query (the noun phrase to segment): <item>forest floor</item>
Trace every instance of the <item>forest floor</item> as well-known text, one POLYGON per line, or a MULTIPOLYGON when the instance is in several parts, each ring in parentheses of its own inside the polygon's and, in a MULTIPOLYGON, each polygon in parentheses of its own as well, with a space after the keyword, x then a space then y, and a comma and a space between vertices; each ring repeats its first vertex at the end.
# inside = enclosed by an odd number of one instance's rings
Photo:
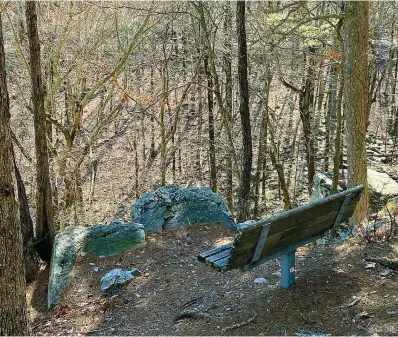
POLYGON ((46 309, 48 271, 44 270, 37 281, 28 287, 33 333, 39 335, 305 335, 312 333, 339 335, 398 335, 398 272, 365 261, 365 256, 394 258, 398 253, 398 239, 368 243, 351 238, 336 244, 322 244, 303 247, 296 254, 297 282, 291 289, 279 288, 280 270, 276 259, 245 273, 234 271, 220 273, 201 263, 196 258, 199 253, 231 240, 234 235, 222 225, 215 224, 188 227, 178 230, 149 234, 146 245, 142 248, 120 256, 101 258, 79 256, 72 282, 64 293, 60 306, 52 311, 46 309), (144 274, 109 297, 100 292, 100 278, 111 269, 136 267, 144 274), (266 278, 267 283, 254 283, 255 278, 266 278))

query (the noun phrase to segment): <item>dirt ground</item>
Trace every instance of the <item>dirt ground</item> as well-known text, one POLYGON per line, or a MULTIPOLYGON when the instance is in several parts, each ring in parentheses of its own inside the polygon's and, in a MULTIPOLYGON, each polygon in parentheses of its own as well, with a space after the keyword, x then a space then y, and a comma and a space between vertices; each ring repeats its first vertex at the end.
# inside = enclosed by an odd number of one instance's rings
POLYGON ((220 273, 196 260, 199 253, 231 240, 234 235, 220 224, 187 227, 179 230, 149 234, 145 247, 120 256, 101 258, 79 256, 72 282, 64 294, 60 306, 52 311, 46 311, 46 286, 48 271, 44 270, 35 284, 30 285, 28 292, 33 333, 39 335, 294 335, 308 335, 312 332, 336 335, 398 335, 398 272, 364 261, 366 256, 396 258, 398 254, 398 240, 368 244, 358 242, 352 238, 343 243, 302 247, 296 254, 297 282, 291 289, 279 288, 280 272, 277 260, 271 261, 245 273, 238 271, 220 273), (100 292, 99 280, 107 272, 114 268, 126 268, 137 267, 144 274, 108 297, 100 292), (255 278, 265 278, 268 283, 254 283, 255 278))

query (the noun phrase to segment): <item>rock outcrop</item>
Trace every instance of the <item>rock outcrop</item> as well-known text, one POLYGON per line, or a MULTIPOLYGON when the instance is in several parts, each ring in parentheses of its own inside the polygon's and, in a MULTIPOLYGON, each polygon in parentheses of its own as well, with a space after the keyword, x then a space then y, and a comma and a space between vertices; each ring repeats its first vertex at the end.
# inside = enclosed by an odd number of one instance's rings
POLYGON ((72 226, 68 227, 62 232, 58 234, 55 238, 51 263, 48 293, 48 307, 49 309, 57 305, 59 301, 59 297, 62 291, 71 279, 73 269, 76 259, 78 253, 91 254, 95 256, 110 256, 120 254, 136 248, 142 245, 145 240, 145 234, 143 225, 135 223, 129 223, 113 222, 108 225, 98 225, 90 227, 72 226))
MULTIPOLYGON (((367 172, 369 191, 369 200, 372 213, 373 212, 377 212, 381 210, 390 199, 398 196, 398 182, 393 179, 386 173, 379 172, 372 169, 368 169, 367 172)), ((314 199, 322 198, 332 194, 332 181, 329 176, 332 173, 323 173, 317 172, 314 177, 311 198, 314 199)), ((338 191, 342 191, 340 187, 338 191)))
POLYGON ((373 212, 377 212, 378 211, 385 206, 388 201, 393 198, 398 196, 398 182, 392 179, 388 174, 379 172, 371 169, 368 169, 367 173, 368 177, 368 182, 370 194, 370 205, 373 212))
POLYGON ((169 185, 160 188, 152 192, 144 194, 132 207, 132 217, 133 221, 143 224, 146 232, 161 231, 167 229, 177 228, 195 224, 216 223, 221 223, 232 230, 236 230, 233 218, 230 211, 220 195, 214 192, 209 188, 205 187, 191 188, 180 188, 175 185, 169 185))

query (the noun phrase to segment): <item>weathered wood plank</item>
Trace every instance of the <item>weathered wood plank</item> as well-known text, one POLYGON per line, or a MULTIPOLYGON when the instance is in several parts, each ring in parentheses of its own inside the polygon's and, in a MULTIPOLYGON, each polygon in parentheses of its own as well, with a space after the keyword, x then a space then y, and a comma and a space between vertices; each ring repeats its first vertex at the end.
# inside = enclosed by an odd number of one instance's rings
POLYGON ((208 257, 218 253, 220 252, 231 248, 233 242, 231 242, 229 243, 212 249, 201 253, 198 255, 198 259, 202 262, 208 257))
MULTIPOLYGON (((324 232, 325 224, 329 223, 330 225, 328 229, 332 227, 338 212, 334 211, 329 214, 313 219, 307 219, 307 221, 300 224, 300 226, 293 226, 282 232, 277 233, 271 236, 268 236, 267 240, 264 246, 264 250, 268 246, 288 237, 293 236, 302 232, 309 228, 313 228, 316 234, 324 232)), ((236 239, 231 254, 232 258, 238 255, 252 255, 253 251, 256 246, 256 240, 255 236, 250 237, 242 236, 236 239)), ((346 208, 342 220, 344 221, 351 217, 355 209, 355 205, 346 208)), ((263 252, 262 254, 259 256, 263 256, 263 252)))
MULTIPOLYGON (((333 227, 334 222, 332 218, 320 223, 315 226, 311 226, 312 224, 310 220, 307 224, 307 228, 293 228, 268 238, 261 254, 261 257, 274 252, 287 246, 295 244, 297 242, 309 237, 321 234, 333 227)), ((250 262, 255 248, 255 243, 246 241, 241 243, 240 245, 235 245, 231 250, 231 257, 229 263, 236 268, 242 265, 250 262)), ((343 215, 342 221, 348 220, 353 214, 355 207, 353 207, 343 215)))
MULTIPOLYGON (((323 203, 318 203, 312 202, 292 210, 277 214, 269 218, 257 222, 253 224, 243 224, 242 226, 238 226, 238 232, 242 232, 242 240, 246 241, 259 236, 263 224, 267 223, 271 223, 272 225, 268 234, 269 237, 287 229, 291 227, 297 227, 311 219, 313 219, 324 216, 333 212, 333 216, 337 217, 338 211, 346 196, 350 190, 349 190, 336 194, 336 198, 323 203), (309 209, 308 206, 313 204, 316 205, 309 209)), ((360 197, 361 190, 356 192, 354 188, 351 199, 347 207, 355 206, 360 197)), ((326 200, 326 198, 321 200, 326 200)))
POLYGON ((224 258, 230 256, 231 248, 230 248, 226 250, 225 250, 213 255, 206 258, 206 262, 207 261, 211 263, 215 262, 224 258))
POLYGON ((210 265, 217 270, 224 271, 245 266, 250 268, 278 255, 283 252, 285 253, 294 248, 316 239, 323 237, 325 231, 331 229, 335 223, 338 214, 346 195, 351 194, 351 198, 342 215, 341 222, 348 220, 352 216, 364 186, 359 186, 331 196, 308 203, 295 209, 280 213, 268 218, 255 223, 238 224, 238 231, 233 242, 199 254, 198 259, 210 265), (251 263, 252 258, 261 232, 264 224, 269 224, 269 230, 267 239, 261 253, 258 261, 251 263))

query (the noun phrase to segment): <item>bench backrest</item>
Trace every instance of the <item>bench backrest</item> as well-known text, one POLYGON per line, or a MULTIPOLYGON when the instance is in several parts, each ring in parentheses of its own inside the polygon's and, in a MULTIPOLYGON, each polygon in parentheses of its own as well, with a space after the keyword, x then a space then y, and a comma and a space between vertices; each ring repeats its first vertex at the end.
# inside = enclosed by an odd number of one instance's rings
POLYGON ((252 223, 244 223, 238 225, 238 231, 231 249, 227 264, 227 269, 241 268, 245 266, 255 265, 257 261, 262 259, 275 253, 304 242, 314 240, 331 228, 349 219, 353 214, 357 203, 360 198, 363 186, 358 186, 330 196, 313 201, 294 209, 277 214, 269 218, 252 223))

